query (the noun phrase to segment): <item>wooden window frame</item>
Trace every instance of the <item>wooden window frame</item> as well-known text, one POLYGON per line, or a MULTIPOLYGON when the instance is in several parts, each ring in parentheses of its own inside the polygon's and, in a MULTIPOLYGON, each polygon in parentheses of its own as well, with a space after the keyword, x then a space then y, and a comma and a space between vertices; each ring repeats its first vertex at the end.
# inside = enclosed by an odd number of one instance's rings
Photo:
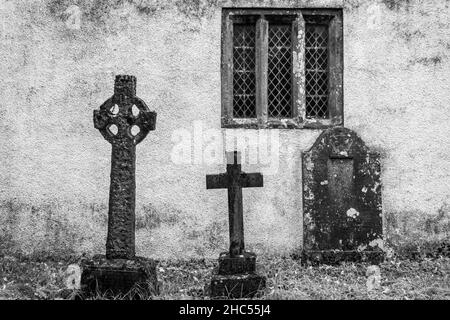
POLYGON ((222 128, 278 128, 301 129, 305 128, 320 129, 344 124, 343 109, 343 18, 342 9, 262 9, 223 8, 222 14, 221 73, 222 114, 221 119, 222 128), (268 21, 265 16, 282 16, 291 17, 292 25, 292 79, 293 83, 292 90, 292 117, 279 119, 273 118, 268 118, 267 88, 268 52, 268 21), (255 72, 256 78, 256 118, 233 118, 233 24, 236 19, 241 19, 245 17, 253 17, 257 19, 256 24, 255 72), (325 119, 313 118, 315 119, 306 119, 305 72, 305 26, 306 22, 327 22, 329 38, 328 43, 329 93, 328 104, 329 118, 325 119))

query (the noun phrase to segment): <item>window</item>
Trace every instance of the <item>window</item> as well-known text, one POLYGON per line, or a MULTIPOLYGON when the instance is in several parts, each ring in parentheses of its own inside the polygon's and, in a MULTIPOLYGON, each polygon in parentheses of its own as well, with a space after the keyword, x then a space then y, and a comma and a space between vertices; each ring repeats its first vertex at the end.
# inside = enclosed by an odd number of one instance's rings
POLYGON ((222 26, 222 127, 267 128, 322 128, 343 124, 342 99, 343 82, 342 65, 343 61, 342 46, 342 10, 320 9, 302 10, 266 9, 223 9, 222 26))

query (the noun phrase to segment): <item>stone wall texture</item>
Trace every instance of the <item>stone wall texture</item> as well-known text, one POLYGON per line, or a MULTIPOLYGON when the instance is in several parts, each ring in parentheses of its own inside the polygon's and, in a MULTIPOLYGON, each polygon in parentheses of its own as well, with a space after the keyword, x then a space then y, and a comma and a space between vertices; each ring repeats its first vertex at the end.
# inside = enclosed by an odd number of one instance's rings
POLYGON ((131 74, 137 76, 137 94, 158 115, 156 127, 136 149, 136 253, 147 257, 168 258, 215 257, 228 246, 227 190, 206 190, 205 175, 225 172, 225 164, 212 162, 211 140, 224 141, 224 149, 233 150, 233 136, 241 139, 241 151, 249 153, 258 146, 259 161, 244 161, 242 169, 247 172, 263 172, 265 187, 244 189, 244 215, 246 247, 260 254, 290 254, 302 247, 302 197, 301 152, 310 148, 321 130, 253 130, 220 128, 221 104, 220 79, 221 7, 319 7, 342 8, 344 17, 344 125, 357 132, 369 147, 382 155, 382 198, 385 232, 387 237, 399 242, 448 238, 450 231, 450 81, 450 0, 350 0, 260 1, 178 0, 97 0, 0 0, 0 6, 0 164, 0 250, 17 250, 25 253, 42 252, 105 253, 111 147, 93 126, 92 111, 113 94, 113 83, 115 74, 131 74), (258 141, 268 137, 271 152, 264 151, 258 141))

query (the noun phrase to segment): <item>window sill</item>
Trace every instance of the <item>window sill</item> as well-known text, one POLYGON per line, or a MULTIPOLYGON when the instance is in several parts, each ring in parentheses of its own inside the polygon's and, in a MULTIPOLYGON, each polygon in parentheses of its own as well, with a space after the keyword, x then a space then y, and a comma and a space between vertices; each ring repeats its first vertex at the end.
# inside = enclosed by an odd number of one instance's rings
POLYGON ((291 118, 283 119, 268 119, 264 121, 263 120, 259 121, 255 118, 222 118, 221 128, 248 129, 324 129, 336 126, 343 125, 342 121, 339 116, 338 118, 326 119, 307 119, 303 121, 301 118, 295 119, 291 118))

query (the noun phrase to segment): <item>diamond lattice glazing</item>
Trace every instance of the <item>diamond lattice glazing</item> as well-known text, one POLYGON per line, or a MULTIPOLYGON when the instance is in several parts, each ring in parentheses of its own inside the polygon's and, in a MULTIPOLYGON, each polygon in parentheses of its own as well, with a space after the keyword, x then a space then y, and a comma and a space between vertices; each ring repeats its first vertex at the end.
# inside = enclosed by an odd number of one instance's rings
POLYGON ((329 118, 328 105, 328 96, 329 92, 328 81, 328 28, 326 25, 306 24, 305 47, 305 68, 306 102, 306 118, 329 118))
POLYGON ((255 81, 255 25, 245 25, 235 24, 233 32, 233 116, 236 118, 256 118, 255 81))
POLYGON ((288 118, 292 116, 292 89, 292 60, 291 37, 291 25, 269 25, 268 44, 268 115, 272 118, 288 118))

